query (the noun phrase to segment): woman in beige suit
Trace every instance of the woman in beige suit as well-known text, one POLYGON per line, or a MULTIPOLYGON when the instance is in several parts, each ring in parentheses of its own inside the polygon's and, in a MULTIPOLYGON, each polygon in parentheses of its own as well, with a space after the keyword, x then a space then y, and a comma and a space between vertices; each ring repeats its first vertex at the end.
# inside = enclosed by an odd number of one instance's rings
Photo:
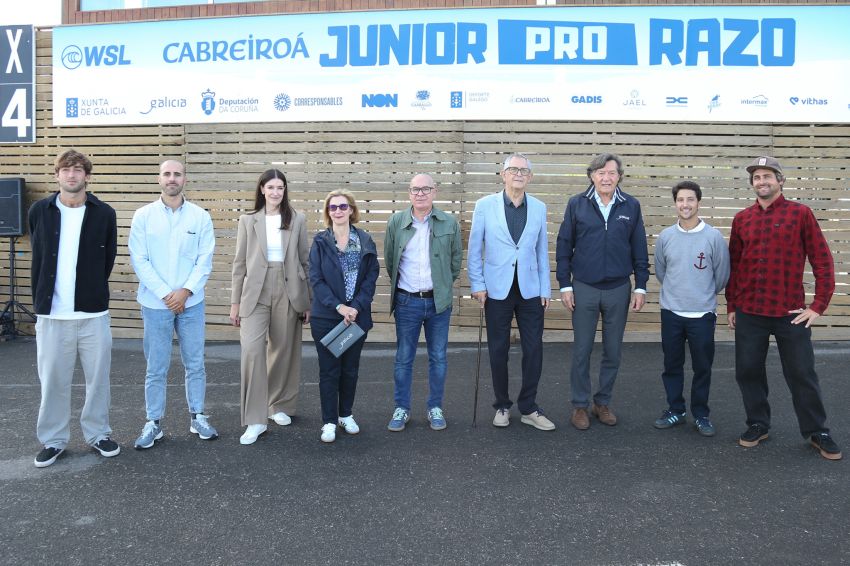
POLYGON ((272 420, 282 426, 291 424, 291 416, 295 411, 300 377, 302 324, 309 322, 311 296, 307 279, 308 265, 308 246, 305 215, 290 207, 286 177, 279 170, 271 169, 264 172, 258 180, 253 211, 240 217, 238 225, 237 246, 232 271, 231 323, 240 328, 241 356, 241 421, 246 430, 239 440, 242 445, 253 444, 267 429, 267 421, 272 420))

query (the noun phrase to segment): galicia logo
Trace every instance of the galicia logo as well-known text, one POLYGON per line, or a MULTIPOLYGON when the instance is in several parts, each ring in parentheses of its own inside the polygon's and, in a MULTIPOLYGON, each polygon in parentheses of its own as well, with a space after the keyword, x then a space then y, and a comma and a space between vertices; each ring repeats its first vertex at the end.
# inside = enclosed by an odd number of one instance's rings
POLYGON ((288 94, 284 93, 280 93, 275 96, 273 103, 276 110, 282 112, 286 111, 290 108, 292 103, 291 99, 288 94))
POLYGON ((66 69, 73 70, 78 68, 84 64, 88 67, 96 66, 120 66, 129 65, 133 62, 125 57, 125 45, 116 45, 96 46, 81 48, 75 45, 69 45, 63 51, 61 57, 61 62, 66 69))
POLYGON ((173 98, 163 97, 165 98, 154 99, 150 100, 150 107, 145 111, 139 111, 140 114, 145 115, 149 114, 155 110, 167 108, 187 108, 187 99, 183 98, 173 98))
POLYGON ((430 90, 420 90, 415 93, 415 100, 411 104, 411 106, 419 108, 423 110, 432 106, 432 104, 430 101, 430 90))
POLYGON ((708 105, 708 109, 709 113, 718 108, 721 104, 720 99, 720 95, 718 94, 711 98, 709 103, 708 105))
POLYGON ((83 54, 81 49, 75 45, 68 45, 63 51, 61 57, 61 62, 66 69, 72 70, 77 68, 83 63, 83 54))
POLYGON ((382 108, 389 107, 398 107, 398 96, 397 92, 392 94, 362 94, 361 103, 362 107, 382 108))
POLYGON ((668 107, 688 107, 688 97, 684 97, 666 96, 665 99, 665 105, 668 107))
POLYGON ((79 115, 79 103, 78 98, 66 98, 66 118, 77 118, 79 115))
POLYGON ((452 91, 450 94, 450 108, 463 108, 463 91, 452 91))
POLYGON ((211 115, 214 110, 216 105, 215 100, 215 93, 208 88, 205 92, 201 93, 202 97, 201 107, 206 115, 211 115))
POLYGON ((575 95, 570 98, 572 103, 577 104, 600 104, 604 101, 601 95, 575 95))

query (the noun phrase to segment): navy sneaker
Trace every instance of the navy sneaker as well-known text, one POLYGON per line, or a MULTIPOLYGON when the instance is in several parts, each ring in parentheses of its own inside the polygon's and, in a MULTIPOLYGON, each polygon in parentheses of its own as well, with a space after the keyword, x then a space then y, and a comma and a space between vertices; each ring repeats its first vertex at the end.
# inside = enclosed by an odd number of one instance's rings
POLYGON ((399 407, 394 410, 391 420, 388 425, 388 430, 393 431, 401 431, 405 429, 406 424, 409 420, 409 411, 399 407))
POLYGON ((676 413, 666 409, 659 418, 654 423, 654 427, 658 429, 667 429, 686 422, 686 413, 676 413))
POLYGON ((738 441, 739 445, 747 448, 756 446, 763 440, 768 439, 768 428, 760 423, 756 423, 749 426, 749 427, 741 436, 738 441))
POLYGON ((91 446, 103 456, 107 458, 117 456, 120 452, 120 446, 108 436, 91 446))
POLYGON ((44 468, 51 465, 64 453, 64 449, 49 447, 45 447, 35 456, 34 465, 38 468, 44 468))
POLYGON ((445 429, 447 425, 444 416, 442 409, 440 407, 436 407, 429 410, 427 416, 430 423, 430 428, 434 430, 441 430, 445 429))
POLYGON ((708 417, 700 417, 695 420, 695 424, 696 428, 700 435, 707 437, 713 437, 716 433, 715 428, 708 417))
POLYGON ((821 456, 830 460, 839 460, 843 457, 840 449, 828 433, 823 432, 812 435, 810 438, 810 443, 819 450, 821 456))

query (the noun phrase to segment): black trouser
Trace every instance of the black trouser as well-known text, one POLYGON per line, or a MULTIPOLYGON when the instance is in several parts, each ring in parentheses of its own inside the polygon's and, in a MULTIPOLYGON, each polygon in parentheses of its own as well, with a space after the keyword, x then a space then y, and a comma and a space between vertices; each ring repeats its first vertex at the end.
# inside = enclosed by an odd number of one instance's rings
POLYGON ((742 394, 748 425, 758 423, 770 427, 770 407, 768 401, 768 385, 765 362, 771 333, 775 336, 785 379, 789 387, 801 434, 806 437, 819 432, 829 432, 825 425, 826 418, 817 375, 814 368, 814 355, 811 340, 811 329, 802 324, 790 324, 796 315, 781 317, 769 317, 749 314, 737 311, 735 323, 736 378, 742 394))
POLYGON ((366 339, 366 334, 362 337, 337 359, 321 342, 321 339, 338 324, 340 320, 335 320, 320 318, 311 318, 310 323, 312 336, 317 350, 319 365, 319 386, 323 424, 338 424, 338 418, 351 416, 357 384, 361 351, 366 339))

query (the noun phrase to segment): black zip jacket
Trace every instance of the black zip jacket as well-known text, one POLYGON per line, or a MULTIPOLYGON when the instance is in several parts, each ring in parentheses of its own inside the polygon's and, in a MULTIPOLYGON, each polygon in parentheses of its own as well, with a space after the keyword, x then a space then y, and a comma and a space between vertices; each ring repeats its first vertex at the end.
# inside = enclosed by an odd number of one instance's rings
MULTIPOLYGON (((112 271, 117 251, 117 233, 116 214, 114 209, 87 192, 84 217, 81 230, 76 275, 74 310, 79 312, 96 313, 108 310, 109 304, 108 280, 112 271)), ((50 315, 57 274, 61 214, 56 203, 58 192, 35 203, 30 209, 28 219, 32 251, 31 276, 31 286, 35 314, 50 315)))

